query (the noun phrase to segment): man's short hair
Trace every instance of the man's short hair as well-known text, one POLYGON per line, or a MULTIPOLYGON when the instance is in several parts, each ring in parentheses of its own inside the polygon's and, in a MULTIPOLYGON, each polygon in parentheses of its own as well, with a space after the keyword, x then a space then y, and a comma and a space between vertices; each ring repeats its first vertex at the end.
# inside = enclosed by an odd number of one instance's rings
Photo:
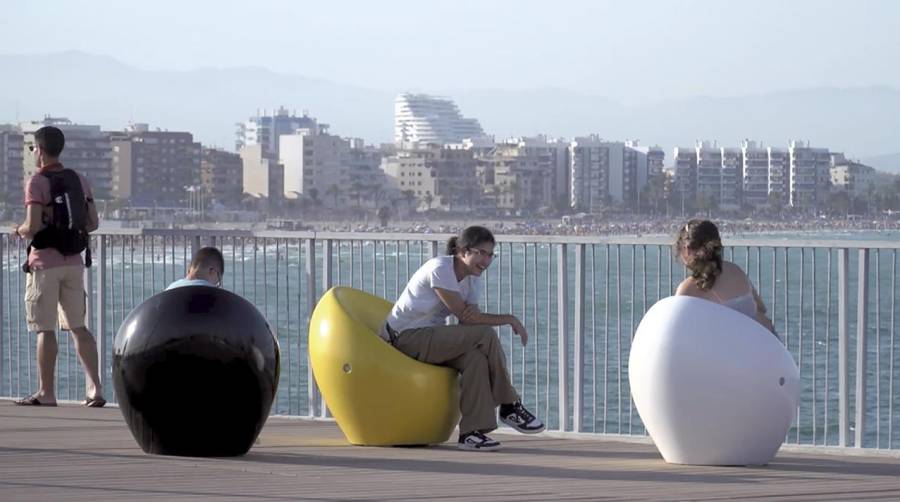
POLYGON ((222 254, 216 247, 203 247, 196 252, 190 265, 192 269, 198 269, 208 267, 215 267, 220 274, 224 273, 225 265, 224 259, 222 254))
POLYGON ((49 157, 59 157, 63 150, 65 145, 65 138, 63 133, 59 128, 51 126, 45 126, 34 132, 34 138, 35 144, 41 148, 49 157))

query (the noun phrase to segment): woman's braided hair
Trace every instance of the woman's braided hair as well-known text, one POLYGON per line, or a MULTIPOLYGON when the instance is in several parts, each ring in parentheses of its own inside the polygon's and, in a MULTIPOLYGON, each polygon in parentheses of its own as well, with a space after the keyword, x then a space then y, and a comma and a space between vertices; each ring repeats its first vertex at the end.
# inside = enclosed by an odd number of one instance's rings
POLYGON ((472 248, 485 242, 495 244, 495 238, 490 230, 482 226, 470 226, 461 231, 459 235, 451 237, 446 244, 445 255, 455 255, 457 252, 472 248))
POLYGON ((707 291, 712 288, 717 278, 721 274, 723 265, 723 247, 718 229, 715 224, 708 220, 692 219, 680 229, 674 247, 675 256, 682 257, 682 250, 687 251, 683 258, 690 275, 701 290, 707 291))

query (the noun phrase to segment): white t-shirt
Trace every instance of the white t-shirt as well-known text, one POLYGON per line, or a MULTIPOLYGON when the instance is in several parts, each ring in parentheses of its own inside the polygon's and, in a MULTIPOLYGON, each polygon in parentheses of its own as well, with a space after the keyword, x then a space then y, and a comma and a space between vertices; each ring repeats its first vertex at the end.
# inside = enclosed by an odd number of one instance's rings
POLYGON ((200 286, 217 287, 209 281, 202 279, 192 279, 182 278, 175 281, 168 286, 165 290, 170 290, 176 288, 190 286, 200 286))
POLYGON ((388 316, 387 321, 391 328, 399 333, 405 330, 424 327, 445 325, 445 318, 452 313, 435 293, 434 288, 438 288, 458 292, 465 302, 471 304, 478 304, 482 286, 482 277, 469 275, 461 281, 457 281, 453 266, 454 256, 446 255, 433 258, 421 266, 413 275, 388 316))

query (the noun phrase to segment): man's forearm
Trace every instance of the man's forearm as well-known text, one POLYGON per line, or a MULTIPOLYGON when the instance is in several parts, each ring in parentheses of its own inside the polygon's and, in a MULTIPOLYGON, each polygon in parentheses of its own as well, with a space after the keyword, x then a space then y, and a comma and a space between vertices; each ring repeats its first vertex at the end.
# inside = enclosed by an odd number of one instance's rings
POLYGON ((513 316, 500 314, 478 313, 471 316, 471 318, 465 321, 459 321, 463 324, 474 324, 481 325, 500 326, 510 324, 513 322, 513 316))

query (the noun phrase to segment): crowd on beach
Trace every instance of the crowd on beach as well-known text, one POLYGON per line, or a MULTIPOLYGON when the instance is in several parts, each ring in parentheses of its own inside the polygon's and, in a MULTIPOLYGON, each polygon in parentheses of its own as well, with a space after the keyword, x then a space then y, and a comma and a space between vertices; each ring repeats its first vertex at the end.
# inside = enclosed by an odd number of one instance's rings
MULTIPOLYGON (((500 220, 487 222, 498 234, 519 235, 574 235, 579 236, 594 235, 603 236, 636 235, 669 235, 674 233, 683 222, 683 218, 647 218, 638 220, 607 221, 586 223, 562 223, 559 219, 547 220, 528 219, 514 220, 500 220)), ((717 223, 723 234, 732 235, 793 232, 845 231, 861 231, 900 230, 900 220, 857 220, 809 218, 792 220, 718 220, 717 223)), ((353 232, 380 232, 455 233, 472 221, 409 221, 405 222, 392 222, 386 227, 374 222, 363 223, 359 222, 325 222, 309 225, 316 231, 353 232)))

